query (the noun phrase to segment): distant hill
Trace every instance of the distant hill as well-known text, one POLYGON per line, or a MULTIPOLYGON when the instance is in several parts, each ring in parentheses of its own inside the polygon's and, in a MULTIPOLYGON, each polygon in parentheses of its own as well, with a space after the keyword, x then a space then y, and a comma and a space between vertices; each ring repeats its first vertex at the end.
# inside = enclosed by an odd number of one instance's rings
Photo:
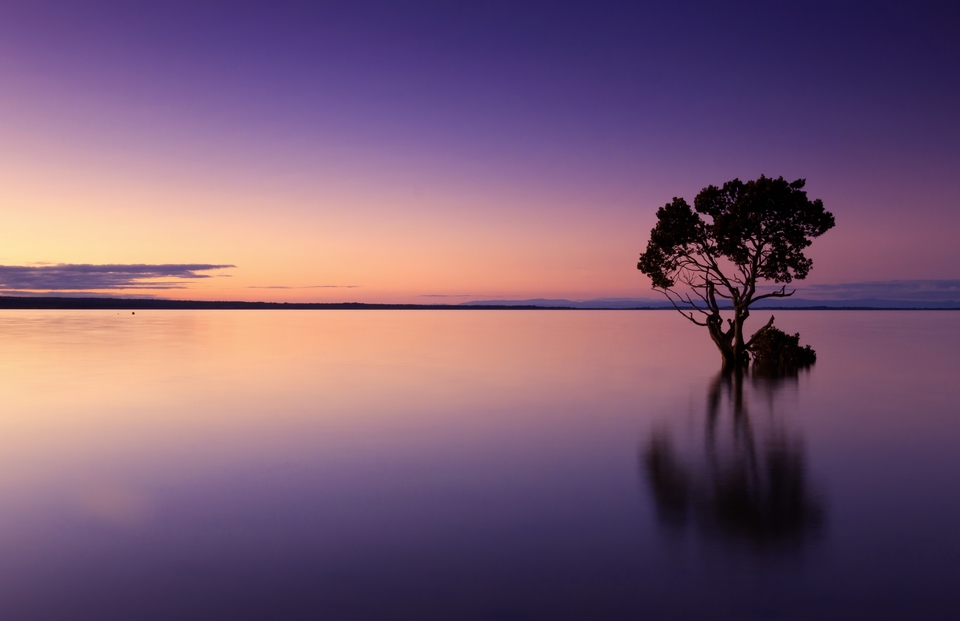
MULTIPOLYGON (((896 300, 870 298, 837 300, 793 298, 768 298, 757 303, 751 308, 758 309, 805 309, 819 309, 823 308, 842 309, 860 308, 871 309, 960 309, 960 301, 896 300)), ((578 301, 572 300, 535 298, 519 300, 482 300, 462 303, 461 306, 502 306, 506 307, 523 306, 587 309, 656 309, 673 308, 666 299, 634 298, 602 298, 578 301)))
POLYGON ((670 303, 663 298, 656 299, 636 298, 602 298, 580 301, 561 299, 536 298, 520 300, 488 300, 465 302, 459 306, 532 306, 550 308, 603 309, 650 309, 671 308, 670 303))

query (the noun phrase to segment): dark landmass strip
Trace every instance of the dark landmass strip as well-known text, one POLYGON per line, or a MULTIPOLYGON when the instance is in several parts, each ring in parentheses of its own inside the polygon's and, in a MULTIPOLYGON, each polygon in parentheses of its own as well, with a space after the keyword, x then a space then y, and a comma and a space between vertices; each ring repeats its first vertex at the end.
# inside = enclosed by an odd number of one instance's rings
MULTIPOLYGON (((595 306, 573 306, 522 304, 513 305, 501 303, 495 304, 385 304, 350 302, 344 303, 298 303, 219 301, 205 301, 94 297, 46 297, 0 296, 0 310, 226 310, 466 310, 674 310, 670 307, 656 306, 613 306, 609 307, 595 306)), ((956 307, 917 307, 835 306, 812 305, 808 306, 783 306, 760 308, 756 310, 960 310, 956 307)))
POLYGON ((0 296, 0 309, 45 310, 208 310, 352 310, 435 310, 520 309, 567 310, 563 307, 538 307, 529 305, 508 307, 499 305, 467 306, 420 304, 383 304, 350 302, 346 303, 286 303, 264 302, 222 301, 205 301, 92 297, 87 298, 71 297, 38 297, 0 296))

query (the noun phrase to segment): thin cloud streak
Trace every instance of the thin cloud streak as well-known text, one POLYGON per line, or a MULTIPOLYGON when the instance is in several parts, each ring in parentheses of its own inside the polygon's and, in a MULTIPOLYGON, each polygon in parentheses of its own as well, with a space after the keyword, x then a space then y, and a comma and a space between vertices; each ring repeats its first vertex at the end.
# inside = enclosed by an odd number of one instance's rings
POLYGON ((0 265, 0 291, 6 292, 43 291, 76 291, 133 289, 158 290, 186 288, 187 281, 210 278, 209 274, 199 273, 204 271, 232 268, 236 266, 225 264, 107 264, 103 265, 81 264, 56 264, 50 265, 16 266, 0 265))

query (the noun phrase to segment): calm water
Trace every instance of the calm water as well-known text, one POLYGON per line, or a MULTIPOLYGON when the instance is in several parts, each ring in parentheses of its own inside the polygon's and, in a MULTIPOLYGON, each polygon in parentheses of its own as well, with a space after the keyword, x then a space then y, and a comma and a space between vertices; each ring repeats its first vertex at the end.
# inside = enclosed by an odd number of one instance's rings
POLYGON ((2 312, 0 324, 0 617, 4 619, 739 619, 957 619, 960 611, 960 312, 777 312, 777 325, 816 347, 821 361, 796 379, 725 381, 716 376, 719 358, 705 334, 671 312, 390 311, 2 312))

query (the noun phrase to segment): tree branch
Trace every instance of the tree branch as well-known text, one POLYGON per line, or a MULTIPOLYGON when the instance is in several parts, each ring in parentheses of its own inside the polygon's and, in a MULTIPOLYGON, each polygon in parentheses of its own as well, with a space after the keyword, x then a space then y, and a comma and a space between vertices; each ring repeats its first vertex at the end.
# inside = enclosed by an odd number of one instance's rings
POLYGON ((770 293, 758 296, 752 300, 755 302, 767 298, 776 297, 780 298, 785 297, 789 297, 796 293, 796 289, 788 293, 785 292, 785 284, 780 290, 770 293))
MULTIPOLYGON (((677 304, 666 289, 661 289, 661 291, 679 313, 690 321, 698 326, 707 327, 708 323, 699 321, 695 319, 692 312, 684 312, 677 304)), ((705 312, 699 309, 696 309, 705 314, 705 312)), ((677 293, 673 295, 677 295, 680 297, 677 293)))
POLYGON ((753 334, 750 339, 744 347, 749 348, 750 346, 759 335, 768 329, 773 325, 774 321, 774 317, 772 314, 769 321, 762 327, 753 334))

